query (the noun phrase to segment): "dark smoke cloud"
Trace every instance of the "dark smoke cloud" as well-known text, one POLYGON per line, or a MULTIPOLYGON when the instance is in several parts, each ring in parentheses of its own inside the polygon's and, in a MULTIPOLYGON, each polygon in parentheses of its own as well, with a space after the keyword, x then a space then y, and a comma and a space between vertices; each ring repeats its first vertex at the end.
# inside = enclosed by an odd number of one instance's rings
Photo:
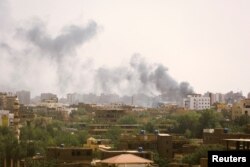
POLYGON ((129 67, 121 67, 110 69, 106 68, 102 68, 98 69, 95 78, 95 86, 96 90, 100 90, 101 92, 108 93, 116 93, 126 95, 144 94, 148 96, 153 96, 162 95, 162 100, 171 101, 175 101, 179 102, 188 94, 193 93, 192 87, 186 82, 178 83, 168 74, 168 70, 164 65, 160 64, 150 64, 145 61, 143 57, 138 54, 136 54, 131 57, 129 67))
POLYGON ((47 57, 53 63, 56 68, 58 87, 60 92, 65 93, 72 90, 72 82, 76 81, 78 76, 74 72, 79 69, 81 71, 85 69, 74 68, 78 65, 78 67, 82 65, 79 64, 79 59, 76 54, 76 50, 78 47, 83 45, 90 40, 96 35, 98 30, 98 26, 96 22, 90 21, 87 26, 81 26, 73 25, 67 26, 63 28, 61 33, 55 37, 49 34, 46 28, 46 26, 43 22, 38 20, 33 23, 30 28, 17 28, 17 36, 21 37, 27 41, 33 48, 33 50, 36 50, 36 56, 41 57, 47 57))
POLYGON ((33 45, 40 49, 41 52, 45 53, 45 55, 49 55, 58 59, 59 59, 63 56, 73 56, 68 53, 70 53, 74 52, 77 47, 80 46, 91 39, 96 35, 98 26, 96 22, 92 21, 85 27, 75 25, 71 25, 63 28, 63 29, 62 33, 57 36, 53 38, 51 34, 50 36, 47 31, 46 26, 43 22, 39 21, 38 20, 30 29, 20 28, 18 29, 18 33, 25 37, 27 41, 31 42, 33 45))
MULTIPOLYGON (((131 58, 129 63, 116 68, 110 68, 102 67, 94 69, 91 59, 77 55, 77 48, 82 46, 95 37, 98 33, 99 27, 95 21, 90 21, 86 26, 72 25, 63 27, 61 32, 56 36, 48 32, 47 25, 43 22, 38 20, 29 25, 25 25, 14 30, 15 37, 11 36, 4 30, 0 28, 0 35, 4 33, 4 37, 0 36, 1 43, 0 44, 0 71, 4 72, 0 78, 0 91, 16 91, 22 89, 30 90, 33 93, 38 94, 42 92, 49 92, 56 93, 60 95, 64 95, 71 92, 105 94, 117 94, 124 97, 125 101, 131 101, 129 97, 134 96, 135 101, 140 99, 140 104, 149 104, 149 99, 156 99, 151 97, 161 96, 161 99, 167 101, 179 101, 188 94, 194 92, 187 82, 178 83, 169 75, 168 70, 164 65, 148 63, 140 54, 134 54, 131 58), (8 40, 3 40, 7 38, 8 36, 8 40)), ((0 1, 0 21, 8 26, 6 18, 9 18, 6 6, 6 1, 0 1)))

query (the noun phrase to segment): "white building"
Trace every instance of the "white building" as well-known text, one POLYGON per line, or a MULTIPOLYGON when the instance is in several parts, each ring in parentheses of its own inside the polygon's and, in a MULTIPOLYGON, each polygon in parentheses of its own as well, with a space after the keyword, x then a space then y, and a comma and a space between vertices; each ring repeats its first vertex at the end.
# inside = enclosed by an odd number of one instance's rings
POLYGON ((192 95, 188 95, 183 101, 184 108, 191 110, 199 110, 210 109, 210 97, 206 97, 202 96, 199 94, 190 94, 192 95))

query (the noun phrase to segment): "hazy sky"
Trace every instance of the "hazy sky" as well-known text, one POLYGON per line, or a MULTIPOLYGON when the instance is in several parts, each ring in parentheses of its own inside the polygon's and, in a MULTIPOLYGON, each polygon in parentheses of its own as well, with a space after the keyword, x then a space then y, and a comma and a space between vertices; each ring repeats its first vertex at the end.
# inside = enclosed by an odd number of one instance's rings
MULTIPOLYGON (((87 77, 90 72, 100 67, 111 69, 128 64, 133 54, 140 54, 148 64, 162 64, 168 68, 168 74, 179 83, 186 80, 198 94, 208 91, 225 93, 231 90, 236 91, 241 91, 245 94, 250 91, 250 54, 250 0, 244 0, 118 0, 0 0, 0 41, 4 51, 0 51, 1 89, 28 89, 37 93, 42 91, 59 92, 55 88, 58 83, 53 79, 61 69, 69 73, 77 73, 77 70, 82 70, 81 74, 72 74, 73 80, 79 80, 79 77, 87 77), (80 39, 75 43, 64 43, 62 47, 69 46, 66 54, 73 54, 75 59, 64 69, 65 64, 56 64, 55 61, 65 61, 66 55, 56 60, 42 57, 43 53, 48 55, 53 53, 39 52, 39 58, 34 58, 35 51, 29 45, 36 45, 44 50, 51 49, 25 33, 35 29, 34 26, 45 35, 38 38, 43 41, 57 45, 55 38, 59 36, 68 39, 62 32, 78 32, 92 32, 89 36, 80 39), (17 64, 11 62, 22 58, 27 60, 17 64), (29 77, 22 77, 20 70, 29 77), (20 71, 18 75, 12 75, 16 70, 20 71), (47 67, 42 70, 37 68, 38 66, 47 67), (82 30, 78 26, 84 27, 82 30)), ((88 79, 74 84, 74 88, 67 88, 65 92, 76 91, 79 83, 86 84, 88 79)), ((63 50, 58 45, 60 52, 65 52, 63 50)))

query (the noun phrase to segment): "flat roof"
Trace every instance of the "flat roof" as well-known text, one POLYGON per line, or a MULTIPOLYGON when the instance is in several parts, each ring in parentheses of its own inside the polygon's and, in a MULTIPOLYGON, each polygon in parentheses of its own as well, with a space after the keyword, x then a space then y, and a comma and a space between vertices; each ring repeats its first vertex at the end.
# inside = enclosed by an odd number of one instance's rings
POLYGON ((171 135, 167 134, 159 133, 158 136, 169 136, 171 135))
POLYGON ((224 139, 224 141, 233 141, 238 142, 236 141, 242 142, 240 141, 246 142, 250 142, 250 139, 224 139))

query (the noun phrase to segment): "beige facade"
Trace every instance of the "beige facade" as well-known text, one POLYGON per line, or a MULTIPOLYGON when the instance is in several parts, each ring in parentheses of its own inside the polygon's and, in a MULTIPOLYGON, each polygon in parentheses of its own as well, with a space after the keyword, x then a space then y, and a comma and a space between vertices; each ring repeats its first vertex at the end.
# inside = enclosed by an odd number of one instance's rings
POLYGON ((122 109, 100 109, 95 111, 95 115, 94 120, 99 123, 99 122, 106 123, 116 123, 118 120, 119 119, 126 114, 126 111, 122 109))
POLYGON ((250 138, 250 134, 236 133, 227 133, 229 132, 225 129, 219 128, 215 129, 204 129, 203 132, 203 143, 206 144, 220 144, 224 145, 225 143, 224 139, 235 139, 239 138, 244 139, 248 139, 250 138))
POLYGON ((233 104, 232 109, 232 120, 237 119, 235 118, 239 117, 243 115, 247 115, 250 116, 250 99, 244 99, 242 100, 238 103, 233 104))

